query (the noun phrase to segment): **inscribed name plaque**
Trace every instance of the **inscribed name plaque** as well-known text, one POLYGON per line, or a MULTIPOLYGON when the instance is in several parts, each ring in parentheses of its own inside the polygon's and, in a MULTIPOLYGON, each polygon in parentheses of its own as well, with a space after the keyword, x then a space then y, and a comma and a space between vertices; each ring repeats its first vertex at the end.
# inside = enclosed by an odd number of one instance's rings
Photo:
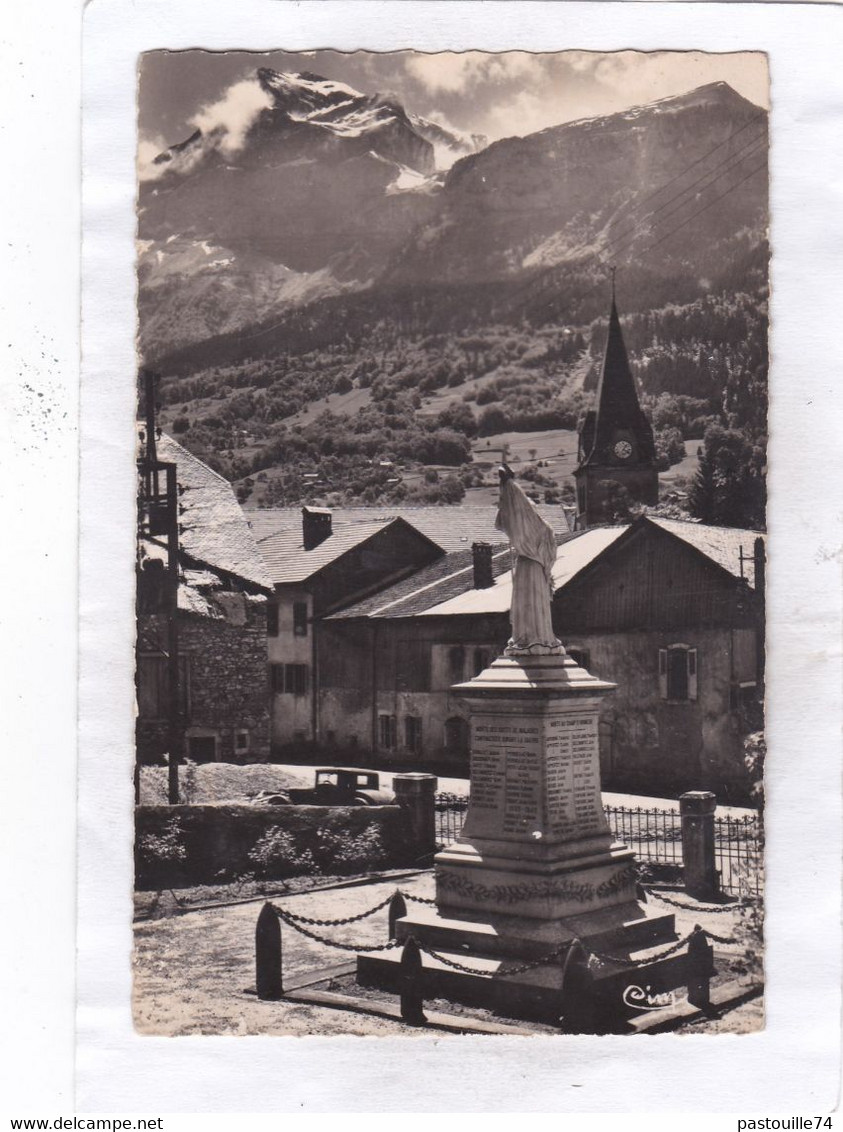
POLYGON ((485 715, 476 717, 472 724, 471 769, 471 798, 464 832, 466 836, 495 837, 530 834, 541 823, 541 719, 524 719, 516 715, 485 715))
POLYGON ((545 720, 545 832, 550 838, 567 840, 604 832, 606 825, 600 791, 598 718, 596 712, 554 715, 545 720))
POLYGON ((507 840, 569 840, 602 832, 606 829, 600 794, 597 712, 579 713, 480 715, 474 717, 472 730, 470 806, 462 836, 469 838, 491 838, 507 840))

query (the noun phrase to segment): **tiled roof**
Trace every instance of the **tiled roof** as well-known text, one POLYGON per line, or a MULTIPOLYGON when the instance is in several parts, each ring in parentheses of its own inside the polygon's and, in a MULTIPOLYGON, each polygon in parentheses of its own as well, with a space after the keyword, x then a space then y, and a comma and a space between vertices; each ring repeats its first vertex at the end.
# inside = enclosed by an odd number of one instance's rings
MULTIPOLYGON (((414 616, 445 616, 498 613, 507 613, 511 607, 512 587, 509 548, 505 546, 493 552, 494 586, 482 589, 474 589, 471 551, 450 552, 446 557, 385 590, 334 615, 332 619, 346 619, 360 617, 395 618, 414 616)), ((742 546, 745 555, 743 575, 751 586, 755 583, 751 556, 756 532, 736 529, 711 527, 695 523, 649 517, 645 520, 679 537, 736 576, 741 578, 739 550, 742 546)), ((559 545, 552 573, 554 589, 560 590, 586 567, 631 529, 629 524, 609 527, 596 527, 569 535, 559 545)))
MULTIPOLYGON (((469 548, 474 541, 481 541, 496 545, 502 541, 501 532, 495 529, 496 507, 461 504, 430 506, 381 506, 339 507, 332 510, 334 528, 348 524, 382 522, 399 516, 448 552, 469 548)), ((264 537, 284 531, 301 532, 302 513, 300 508, 257 509, 244 511, 262 547, 264 537)), ((568 534, 570 529, 561 506, 537 505, 538 512, 551 525, 558 536, 568 534)))
POLYGON ((197 563, 237 577, 251 584, 267 589, 272 589, 272 582, 258 551, 254 535, 229 483, 169 436, 163 433, 157 442, 157 453, 160 461, 176 463, 178 484, 183 490, 179 497, 180 511, 179 521, 181 549, 187 557, 197 563))
POLYGON ((300 509, 298 515, 298 526, 259 538, 257 545, 274 583, 294 583, 304 581, 352 549, 364 543, 377 534, 387 529, 396 519, 382 519, 377 521, 334 524, 331 535, 310 550, 304 550, 300 509))
MULTIPOLYGON (((473 556, 471 550, 461 550, 452 552, 409 577, 329 618, 342 619, 362 617, 377 617, 396 618, 412 616, 425 611, 433 603, 439 603, 470 588, 473 581, 473 556)), ((503 545, 493 550, 492 568, 495 578, 510 568, 509 546, 503 545)))
POLYGON ((755 574, 753 554, 755 539, 759 537, 766 540, 761 532, 743 529, 710 526, 705 524, 647 516, 649 521, 681 539, 704 554, 737 578, 743 577, 751 588, 755 586, 755 574), (743 566, 741 569, 741 549, 743 553, 743 566))
MULTIPOLYGON (((493 551, 494 586, 481 589, 474 589, 472 556, 470 551, 454 552, 423 570, 370 598, 334 615, 334 620, 361 617, 395 618, 422 615, 440 616, 508 612, 511 604, 511 560, 508 544, 493 551)), ((568 581, 629 528, 625 527, 601 528, 569 535, 559 546, 553 572, 554 586, 558 589, 568 581)))
MULTIPOLYGON (((554 590, 559 590, 628 530, 627 526, 588 529, 574 535, 559 545, 552 573, 554 590)), ((469 614, 506 613, 511 609, 512 589, 512 571, 507 571, 496 578, 493 586, 486 589, 466 588, 462 593, 441 601, 421 611, 421 615, 434 616, 449 616, 469 614)))

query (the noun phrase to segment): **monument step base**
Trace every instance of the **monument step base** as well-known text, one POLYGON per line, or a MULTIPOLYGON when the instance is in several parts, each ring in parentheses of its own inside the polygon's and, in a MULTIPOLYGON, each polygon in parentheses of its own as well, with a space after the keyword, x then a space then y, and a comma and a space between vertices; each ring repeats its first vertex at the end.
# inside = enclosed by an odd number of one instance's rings
POLYGON ((562 942, 577 938, 587 946, 599 951, 617 949, 623 954, 634 948, 651 948, 675 942, 674 914, 645 915, 639 905, 631 902, 578 917, 569 917, 562 921, 539 921, 513 916, 497 916, 492 919, 472 919, 431 909, 414 910, 396 923, 397 937, 401 942, 413 936, 434 949, 449 949, 456 952, 531 960, 547 955, 562 942))
MULTIPOLYGON (((646 987, 649 994, 663 993, 686 984, 687 979, 684 954, 634 967, 600 964, 601 970, 595 971, 587 1022, 577 1010, 578 1023, 573 1022, 574 1014, 567 1011, 562 984, 563 968, 557 965, 542 965, 525 972, 508 974, 507 970, 515 969, 524 961, 437 949, 437 957, 423 953, 422 992, 426 1000, 442 998, 469 1006, 491 1010, 505 1017, 549 1023, 576 1032, 628 1032, 628 1020, 640 1014, 624 1000, 629 987, 646 987), (469 967, 471 971, 454 969, 451 962, 469 967)), ((400 949, 391 952, 360 953, 357 960, 357 980, 359 984, 399 994, 401 989, 400 949)))

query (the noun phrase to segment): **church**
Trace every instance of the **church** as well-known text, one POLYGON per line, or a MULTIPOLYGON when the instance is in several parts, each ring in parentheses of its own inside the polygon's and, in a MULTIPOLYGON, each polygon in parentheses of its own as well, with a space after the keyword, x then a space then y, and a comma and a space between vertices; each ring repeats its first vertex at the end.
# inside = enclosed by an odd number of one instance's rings
POLYGON ((615 299, 614 280, 607 341, 594 407, 586 415, 579 433, 578 462, 575 472, 577 508, 575 530, 616 522, 619 508, 626 510, 623 504, 636 503, 651 506, 658 502, 658 475, 652 426, 641 408, 622 333, 615 299))

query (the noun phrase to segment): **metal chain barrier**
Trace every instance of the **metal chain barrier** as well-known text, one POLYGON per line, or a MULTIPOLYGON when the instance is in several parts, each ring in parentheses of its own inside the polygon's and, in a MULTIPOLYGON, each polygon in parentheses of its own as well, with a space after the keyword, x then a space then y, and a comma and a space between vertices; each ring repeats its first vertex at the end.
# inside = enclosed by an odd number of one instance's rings
POLYGON ((720 936, 704 928, 707 937, 715 942, 723 944, 728 944, 739 943, 740 941, 733 937, 726 937, 720 936))
POLYGON ((311 918, 280 909, 273 905, 274 911, 289 921, 314 926, 330 927, 335 926, 342 926, 365 919, 386 907, 392 901, 392 895, 367 911, 343 918, 331 920, 311 918))
POLYGON ((402 945, 393 939, 382 945, 371 945, 347 944, 329 939, 309 930, 300 923, 295 921, 283 910, 274 905, 270 904, 272 911, 285 923, 300 933, 315 941, 327 946, 347 951, 360 952, 386 951, 402 945))
MULTIPOLYGON (((509 976, 523 973, 551 963, 565 952, 570 945, 570 941, 566 941, 549 954, 541 958, 498 973, 504 976, 509 976)), ((458 962, 447 958, 433 949, 426 946, 420 940, 414 939, 419 949, 441 963, 456 970, 469 974, 483 974, 488 973, 482 969, 467 966, 458 962)))
POLYGON ((630 968, 642 967, 676 953, 687 944, 694 932, 692 932, 665 950, 657 954, 641 960, 633 960, 622 957, 594 951, 589 948, 585 948, 588 954, 604 962, 612 962, 630 968))
POLYGON ((739 910, 743 907, 754 905, 756 901, 748 897, 744 897, 734 903, 726 905, 707 905, 700 904, 690 905, 676 900, 650 888, 646 888, 647 895, 652 897, 661 902, 689 912, 721 914, 739 910))
MULTIPOLYGON (((303 935, 326 946, 353 952, 381 952, 404 946, 405 941, 390 940, 385 945, 348 944, 329 939, 309 929, 306 925, 325 927, 343 926, 365 919, 386 907, 393 899, 392 895, 363 913, 334 920, 323 920, 297 915, 270 903, 269 906, 279 919, 303 935)), ((677 953, 686 946, 694 933, 690 934, 657 954, 638 960, 596 951, 581 943, 588 957, 630 968, 643 967, 677 953)), ((518 965, 500 973, 506 976, 518 975, 552 963, 564 955, 574 941, 565 941, 548 954, 538 959, 518 965)), ((414 937, 410 937, 418 946, 420 950, 447 967, 469 974, 484 974, 484 970, 451 960, 414 937)), ((737 939, 720 936, 706 929, 702 929, 707 938, 722 944, 738 943, 737 939)), ((402 896, 423 904, 435 905, 435 901, 401 892, 402 896)), ((705 908, 695 909, 672 900, 666 900, 688 911, 709 911, 705 908)), ((712 911, 730 910, 717 906, 712 911)))
POLYGON ((436 899, 423 898, 403 890, 398 890, 401 896, 414 902, 430 906, 436 906, 436 899))

